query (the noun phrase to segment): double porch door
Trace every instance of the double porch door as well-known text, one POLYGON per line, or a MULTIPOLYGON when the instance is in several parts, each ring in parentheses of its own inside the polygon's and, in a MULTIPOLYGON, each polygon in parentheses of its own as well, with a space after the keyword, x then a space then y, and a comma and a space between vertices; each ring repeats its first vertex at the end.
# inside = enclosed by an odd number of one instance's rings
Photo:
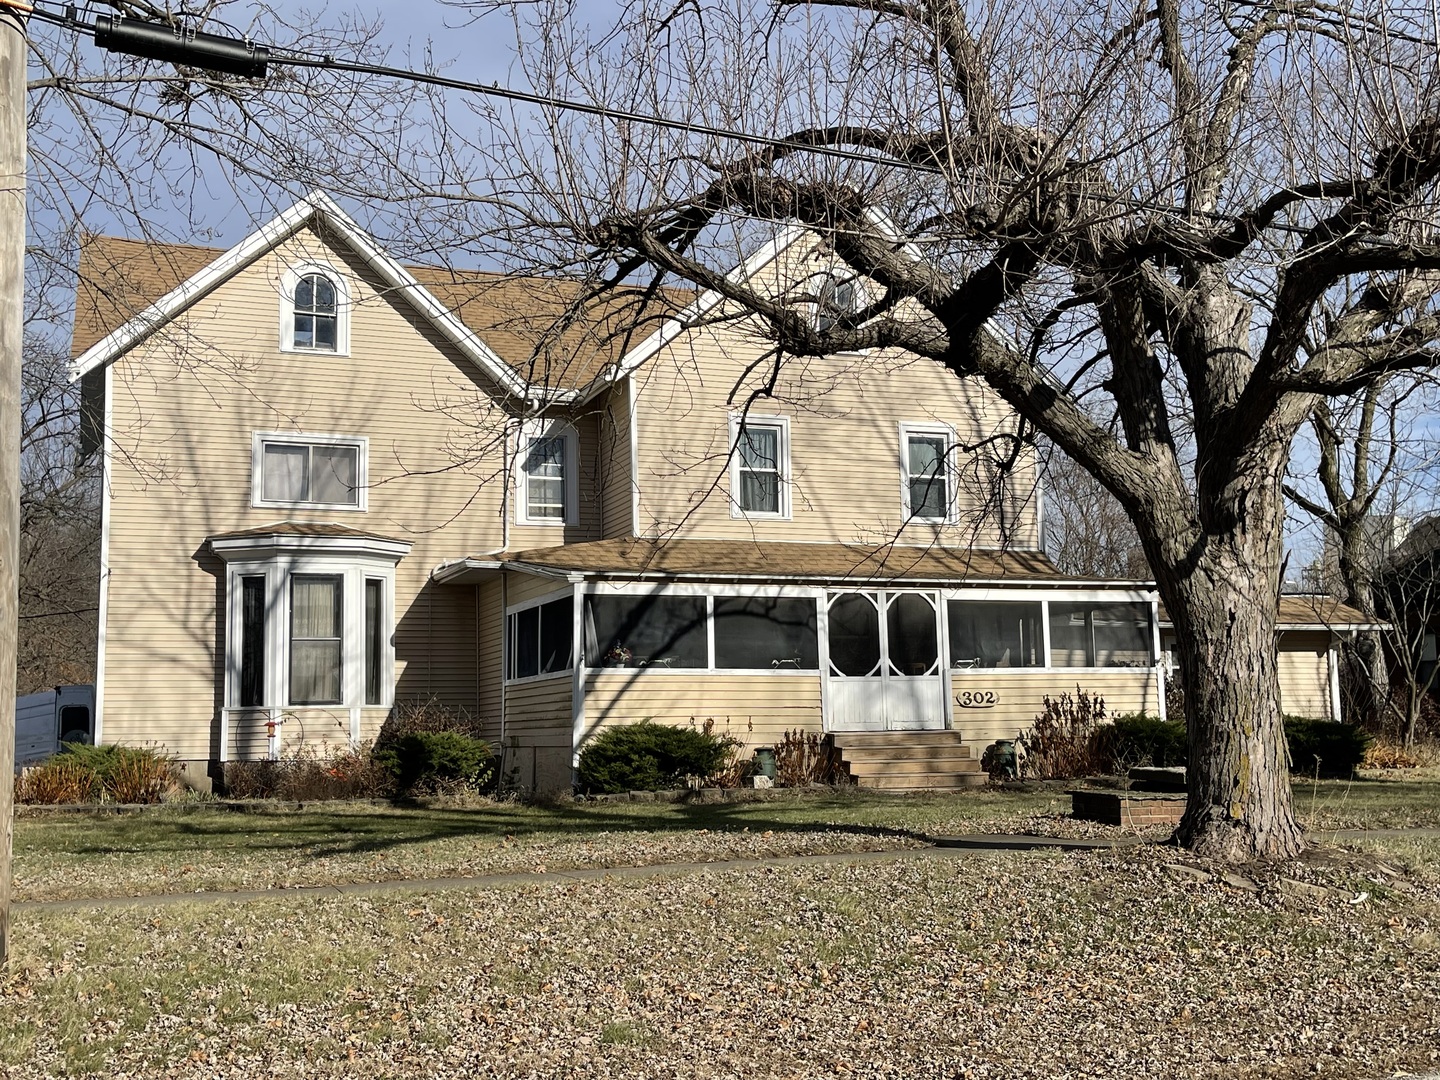
POLYGON ((836 731, 890 731, 943 729, 945 725, 944 673, 940 657, 940 606, 937 594, 880 590, 833 592, 827 596, 828 638, 826 664, 829 729, 836 731))

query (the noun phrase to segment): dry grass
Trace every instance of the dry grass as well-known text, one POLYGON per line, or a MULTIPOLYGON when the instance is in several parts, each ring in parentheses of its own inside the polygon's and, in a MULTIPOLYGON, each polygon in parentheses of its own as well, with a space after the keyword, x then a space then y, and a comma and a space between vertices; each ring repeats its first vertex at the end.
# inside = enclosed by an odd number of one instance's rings
POLYGON ((1270 886, 1259 893, 1176 878, 1164 869, 1178 855, 1159 849, 1079 854, 981 854, 945 860, 706 874, 648 880, 569 882, 488 892, 272 900, 240 905, 21 915, 15 926, 15 970, 0 986, 0 1072, 12 1080, 52 1077, 417 1077, 774 1077, 1235 1078, 1325 1075, 1376 1077, 1440 1069, 1440 886, 1433 857, 1399 888, 1344 861, 1285 869, 1325 891, 1298 899, 1270 886))

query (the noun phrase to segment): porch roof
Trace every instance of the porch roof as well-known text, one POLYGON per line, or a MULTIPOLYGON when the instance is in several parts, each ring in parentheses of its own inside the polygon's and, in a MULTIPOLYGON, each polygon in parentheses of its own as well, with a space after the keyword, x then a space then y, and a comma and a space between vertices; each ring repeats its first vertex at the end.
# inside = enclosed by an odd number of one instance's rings
MULTIPOLYGON (((1328 596, 1306 595, 1282 595, 1279 600, 1278 625, 1285 630, 1335 630, 1384 629, 1386 624, 1370 617, 1358 609, 1348 606, 1328 596)), ((1162 602, 1157 613, 1162 627, 1168 628, 1174 626, 1162 602)))
POLYGON ((979 582, 1000 581, 1028 583, 1069 581, 1042 552, 1014 550, 975 550, 950 548, 738 540, 654 539, 629 537, 514 552, 502 557, 507 569, 541 573, 607 577, 796 580, 823 582, 979 582))

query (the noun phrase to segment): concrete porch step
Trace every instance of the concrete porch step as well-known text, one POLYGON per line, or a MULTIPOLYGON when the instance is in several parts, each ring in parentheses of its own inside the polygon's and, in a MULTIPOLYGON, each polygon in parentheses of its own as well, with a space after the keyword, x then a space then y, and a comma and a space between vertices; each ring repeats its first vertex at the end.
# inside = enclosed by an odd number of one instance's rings
POLYGON ((983 786, 988 782, 988 776, 978 771, 958 773, 951 772, 937 773, 922 773, 856 778, 857 787, 868 790, 891 791, 958 790, 983 786))
POLYGON ((956 745, 896 746, 874 746, 864 745, 842 746, 841 749, 847 761, 856 762, 892 762, 923 760, 973 760, 971 747, 962 744, 956 745))
POLYGON ((952 730, 930 730, 926 731, 881 731, 859 732, 835 732, 831 736, 836 746, 842 749, 850 748, 955 746, 963 744, 963 738, 960 732, 952 730))
POLYGON ((896 761, 851 760, 847 755, 845 759, 852 777, 874 777, 922 775, 949 773, 975 773, 981 771, 979 762, 971 758, 932 758, 896 761))

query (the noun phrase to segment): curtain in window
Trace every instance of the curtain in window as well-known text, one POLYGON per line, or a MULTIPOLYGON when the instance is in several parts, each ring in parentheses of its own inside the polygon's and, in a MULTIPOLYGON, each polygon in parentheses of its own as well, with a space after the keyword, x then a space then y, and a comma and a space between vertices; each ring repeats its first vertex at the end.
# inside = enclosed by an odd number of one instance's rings
POLYGON ((262 462, 262 494, 265 501, 284 502, 299 502, 308 501, 308 487, 306 481, 309 447, 302 445, 266 444, 263 449, 262 462))
POLYGON ((365 704, 378 705, 382 703, 382 667, 384 643, 384 617, 383 594, 384 582, 377 579, 366 579, 364 588, 365 618, 365 704))
POLYGON ((777 428, 755 427, 746 429, 739 438, 740 470, 740 505, 743 510, 770 513, 780 513, 780 432, 777 428))
POLYGON ((291 580, 291 662, 290 699, 292 704, 337 704, 342 701, 341 680, 342 578, 335 576, 294 575, 291 580))

